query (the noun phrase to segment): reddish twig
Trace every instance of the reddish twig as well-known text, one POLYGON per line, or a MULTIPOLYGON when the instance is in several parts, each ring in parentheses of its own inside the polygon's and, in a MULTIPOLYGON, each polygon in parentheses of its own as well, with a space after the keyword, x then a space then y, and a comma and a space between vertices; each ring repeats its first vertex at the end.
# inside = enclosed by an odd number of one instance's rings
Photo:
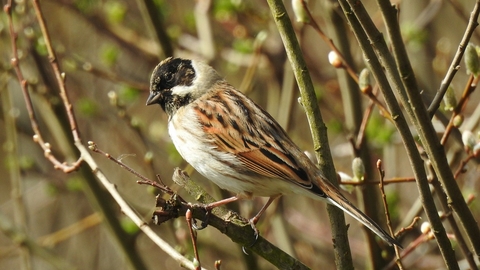
POLYGON ((194 263, 196 270, 200 270, 201 268, 201 264, 199 256, 197 247, 197 243, 196 239, 197 239, 196 235, 193 229, 192 218, 192 213, 190 209, 187 209, 185 216, 188 226, 192 242, 194 253, 195 258, 194 263))
POLYGON ((468 80, 464 91, 456 107, 455 108, 443 135, 440 142, 444 146, 451 132, 452 128, 454 128, 454 119, 456 116, 461 114, 465 107, 467 101, 469 97, 473 92, 475 90, 480 79, 480 77, 475 77, 471 74, 468 80))
POLYGON ((364 141, 366 130, 367 125, 371 115, 375 104, 371 99, 364 113, 360 127, 355 141, 354 144, 355 149, 361 149, 361 147, 364 141))
MULTIPOLYGON (((14 69, 19 82, 25 101, 26 107, 34 134, 33 138, 36 143, 38 143, 43 150, 46 158, 53 164, 55 169, 59 169, 66 173, 74 171, 78 169, 83 160, 80 156, 78 160, 70 164, 60 161, 52 154, 51 145, 44 140, 39 128, 38 122, 34 112, 33 105, 30 94, 28 91, 28 82, 24 77, 19 65, 20 60, 18 54, 17 42, 18 36, 14 29, 12 14, 12 1, 11 0, 4 6, 4 10, 7 15, 11 40, 11 44, 13 56, 11 60, 11 64, 14 69)), ((75 119, 73 115, 72 107, 67 97, 62 95, 62 99, 66 106, 68 103, 67 112, 69 118, 73 136, 75 141, 79 141, 77 132, 76 131, 76 126, 75 119)), ((49 52, 52 51, 49 36, 43 32, 45 26, 43 22, 43 18, 41 14, 37 16, 42 29, 42 32, 49 52)), ((58 71, 58 65, 57 70, 60 79, 63 83, 63 76, 58 71)))
MULTIPOLYGON (((117 159, 113 157, 108 153, 107 153, 100 149, 98 147, 93 141, 89 141, 88 144, 89 145, 89 149, 95 152, 103 155, 107 158, 137 177, 141 179, 140 181, 137 181, 137 183, 142 184, 150 185, 155 187, 166 193, 166 194, 173 195, 176 193, 168 187, 162 184, 159 184, 153 181, 142 175, 118 159, 117 159)), ((160 178, 157 174, 157 178, 160 179, 160 178)))
POLYGON ((65 85, 65 73, 61 72, 58 64, 58 60, 52 46, 50 37, 39 2, 38 0, 34 0, 33 5, 41 31, 45 41, 45 45, 47 49, 48 53, 49 60, 54 72, 60 92, 60 96, 65 106, 74 141, 75 142, 81 142, 78 130, 75 116, 73 111, 73 107, 69 100, 65 85))
POLYGON ((398 237, 403 234, 407 232, 408 231, 413 230, 415 225, 421 218, 417 216, 415 217, 414 217, 410 225, 407 226, 402 228, 397 232, 395 233, 395 237, 398 237))
POLYGON ((472 159, 476 157, 472 151, 466 158, 462 160, 461 161, 459 165, 457 170, 455 171, 454 175, 454 179, 457 179, 460 175, 461 173, 465 173, 466 169, 465 168, 466 164, 472 159))
MULTIPOLYGON (((404 258, 413 252, 416 248, 422 244, 434 239, 433 233, 425 233, 427 234, 422 234, 409 244, 401 253, 400 258, 402 259, 404 258)), ((392 269, 396 263, 398 259, 399 258, 396 259, 391 261, 384 269, 392 269)))
MULTIPOLYGON (((469 248, 463 236, 452 212, 452 209, 445 192, 435 173, 431 163, 427 162, 427 167, 433 176, 432 183, 435 189, 442 208, 445 213, 444 217, 441 218, 446 218, 450 225, 452 231, 457 243, 465 258, 468 264, 471 269, 477 269, 476 264, 472 252, 469 248)), ((456 180, 457 176, 454 176, 456 180)), ((461 168, 463 168, 464 163, 461 168)), ((469 161, 467 160, 465 163, 469 161)))
MULTIPOLYGON (((341 180, 340 185, 347 185, 358 186, 376 184, 380 184, 380 181, 373 181, 375 180, 369 181, 349 181, 341 180)), ((383 185, 399 183, 412 182, 412 183, 416 181, 416 179, 412 177, 408 177, 404 178, 395 178, 383 180, 383 185)))
MULTIPOLYGON (((388 228, 391 235, 394 235, 394 231, 392 227, 390 215, 384 187, 384 183, 383 183, 385 175, 385 172, 382 167, 382 161, 379 159, 376 164, 378 172, 379 172, 379 177, 380 181, 379 186, 381 192, 383 204, 384 206, 386 219, 388 228)), ((398 267, 400 270, 404 269, 401 261, 400 254, 400 250, 398 246, 394 245, 394 248, 396 256, 396 263, 398 267)))
POLYGON ((478 25, 477 21, 480 13, 480 2, 476 1, 475 5, 471 13, 469 18, 467 27, 462 38, 455 55, 445 76, 433 100, 429 106, 428 109, 429 116, 432 118, 439 107, 442 100, 445 94, 457 71, 459 70, 462 57, 470 39, 475 29, 478 25))
MULTIPOLYGON (((328 37, 321 29, 318 24, 313 17, 309 9, 305 0, 301 0, 303 6, 310 20, 307 24, 313 27, 314 29, 324 41, 329 46, 331 50, 335 52, 341 61, 341 65, 335 68, 341 68, 345 69, 352 79, 358 84, 359 82, 359 78, 357 74, 345 59, 343 55, 333 42, 333 40, 328 37)), ((389 112, 385 107, 371 91, 365 93, 362 91, 360 91, 372 100, 376 104, 383 113, 385 117, 391 121, 393 120, 389 112)))

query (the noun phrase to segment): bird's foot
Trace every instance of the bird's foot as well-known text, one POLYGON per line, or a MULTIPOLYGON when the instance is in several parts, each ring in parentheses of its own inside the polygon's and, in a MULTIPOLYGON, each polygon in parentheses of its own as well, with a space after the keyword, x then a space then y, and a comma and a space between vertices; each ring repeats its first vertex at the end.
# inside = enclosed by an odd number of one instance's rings
POLYGON ((250 218, 249 223, 254 232, 254 238, 253 242, 246 247, 244 246, 242 246, 242 250, 244 254, 249 255, 247 251, 246 252, 246 248, 250 248, 254 246, 257 242, 259 238, 259 231, 256 226, 256 224, 258 220, 259 219, 255 217, 251 219, 250 218))
POLYGON ((207 206, 209 205, 202 205, 199 207, 203 207, 205 211, 205 215, 199 226, 198 227, 196 219, 193 219, 192 226, 192 228, 198 231, 201 230, 205 229, 208 225, 208 223, 211 212, 212 209, 207 206))

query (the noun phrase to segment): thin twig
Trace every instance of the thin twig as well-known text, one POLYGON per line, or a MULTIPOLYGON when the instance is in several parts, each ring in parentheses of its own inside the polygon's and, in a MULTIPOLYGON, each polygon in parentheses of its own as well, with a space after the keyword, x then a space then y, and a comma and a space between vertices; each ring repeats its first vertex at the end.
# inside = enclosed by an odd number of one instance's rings
MULTIPOLYGON (((6 81, 2 80, 7 76, 5 75, 0 77, 0 89, 0 98, 4 122, 5 145, 9 145, 12 147, 4 147, 6 161, 9 159, 7 179, 9 178, 11 187, 10 190, 14 220, 15 225, 19 231, 19 233, 25 234, 28 229, 28 220, 27 211, 25 203, 25 190, 22 179, 21 173, 20 160, 18 148, 18 138, 17 129, 15 121, 15 117, 11 114, 12 106, 12 101, 9 89, 6 86, 6 81)), ((20 255, 20 263, 22 269, 30 270, 32 267, 31 262, 32 258, 27 247, 21 247, 19 251, 20 255)))
POLYGON ((401 235, 407 232, 408 231, 413 230, 417 222, 421 219, 421 218, 417 216, 415 217, 414 217, 411 223, 407 226, 402 228, 397 232, 395 233, 395 237, 397 237, 397 238, 401 235))
MULTIPOLYGON (((170 209, 172 204, 179 203, 181 209, 177 209, 176 216, 171 215, 167 210, 163 209, 153 215, 158 214, 157 218, 166 217, 163 221, 179 216, 185 215, 187 210, 190 209, 194 218, 204 218, 206 213, 204 205, 215 201, 212 197, 197 185, 191 181, 186 173, 177 168, 174 173, 173 180, 182 187, 194 197, 203 204, 191 204, 187 202, 164 185, 157 183, 141 175, 127 165, 114 158, 109 154, 99 149, 94 142, 89 142, 89 148, 93 151, 102 155, 141 179, 138 183, 143 184, 151 185, 172 196, 172 200, 161 202, 168 204, 165 208, 170 209)), ((212 210, 209 217, 209 225, 215 227, 234 241, 243 245, 247 246, 251 244, 253 232, 252 228, 248 220, 242 218, 235 213, 228 211, 223 207, 217 207, 212 210)), ((249 249, 255 252, 278 267, 282 267, 299 269, 308 269, 307 267, 279 249, 260 236, 253 247, 252 245, 249 249)), ((140 222, 140 229, 150 229, 146 224, 137 219, 132 219, 135 223, 140 222)), ((125 211, 124 207, 128 206, 119 203, 123 212, 131 218, 125 211)), ((118 193, 113 185, 111 192, 118 193)), ((95 174, 101 171, 94 170, 95 174)), ((191 265, 191 262, 187 262, 191 265)))
MULTIPOLYGON (((19 65, 20 60, 19 60, 17 44, 16 44, 18 36, 14 29, 12 14, 12 9, 11 0, 4 6, 4 10, 7 15, 11 40, 12 53, 13 55, 11 62, 12 66, 15 71, 17 77, 25 100, 26 107, 34 134, 33 138, 36 143, 38 143, 43 150, 46 158, 53 164, 55 169, 59 169, 66 173, 72 172, 78 169, 82 162, 82 158, 81 157, 70 165, 65 162, 59 161, 53 154, 49 143, 45 142, 39 128, 39 125, 34 112, 33 105, 28 88, 28 82, 24 77, 19 65)), ((46 36, 44 40, 48 40, 46 36)), ((72 133, 74 129, 72 126, 72 133)))
POLYGON ((462 57, 470 39, 475 29, 478 25, 478 19, 480 12, 480 1, 477 0, 473 9, 470 16, 467 27, 461 40, 458 48, 447 72, 433 100, 428 108, 428 112, 431 119, 439 107, 444 96, 457 71, 459 70, 462 57))
MULTIPOLYGON (((388 228, 391 235, 394 235, 394 229, 393 231, 390 215, 387 201, 385 193, 384 185, 383 181, 385 176, 385 172, 382 167, 382 161, 379 159, 377 162, 377 169, 379 173, 379 177, 380 181, 379 186, 381 192, 383 204, 384 204, 385 214, 388 228)), ((400 270, 404 269, 404 268, 401 261, 400 254, 400 250, 398 246, 394 245, 394 248, 396 256, 396 263, 398 267, 400 270)))
MULTIPOLYGON (((435 176, 432 181, 435 189, 443 210, 452 230, 458 245, 464 256, 469 265, 470 269, 477 269, 476 264, 472 252, 469 248, 459 228, 447 199, 447 195, 445 193, 441 184, 435 176)), ((428 164, 430 171, 433 171, 433 168, 431 168, 431 164, 428 164)))
MULTIPOLYGON (((417 180, 413 177, 403 177, 405 178, 397 177, 399 178, 395 178, 387 179, 383 180, 383 185, 391 184, 406 183, 413 183, 417 180)), ((380 184, 380 181, 353 181, 341 180, 340 184, 343 185, 361 186, 364 185, 375 185, 380 184)))
POLYGON ((125 76, 121 76, 114 73, 107 72, 96 67, 91 63, 83 60, 78 56, 74 56, 71 60, 75 61, 76 65, 81 66, 80 70, 84 71, 100 78, 116 83, 122 83, 130 87, 143 91, 148 92, 149 90, 149 85, 145 83, 141 83, 129 80, 125 76))
POLYGON ((469 78, 467 82, 466 86, 462 95, 453 111, 452 116, 451 116, 448 124, 445 129, 445 131, 441 139, 440 143, 444 146, 451 132, 452 128, 454 128, 453 124, 456 116, 461 114, 462 113, 469 98, 476 88, 480 78, 479 76, 475 77, 474 77, 473 73, 469 78))
POLYGON ((69 100, 65 85, 65 73, 61 72, 58 64, 58 60, 52 46, 50 37, 39 2, 38 0, 33 0, 33 5, 42 34, 44 38, 45 43, 45 47, 47 48, 49 60, 54 72, 60 92, 60 96, 65 106, 71 130, 73 136, 74 142, 79 142, 80 138, 77 126, 76 118, 73 109, 73 107, 69 100))
POLYGON ((177 251, 164 240, 158 236, 156 232, 153 231, 151 227, 147 225, 143 219, 137 215, 136 211, 131 208, 129 204, 125 201, 116 188, 116 186, 110 182, 100 169, 89 153, 88 149, 81 144, 77 144, 77 147, 80 151, 86 162, 90 167, 95 175, 98 179, 111 195, 114 199, 120 208, 122 212, 132 220, 153 242, 172 258, 185 267, 189 269, 195 269, 195 268, 191 261, 190 261, 177 251))
MULTIPOLYGON (((335 52, 341 60, 341 68, 345 69, 353 80, 358 84, 359 82, 359 78, 357 74, 351 66, 345 59, 345 58, 338 48, 337 48, 332 39, 327 36, 321 29, 318 24, 315 20, 311 13, 305 0, 301 0, 303 6, 309 17, 309 21, 307 24, 313 27, 314 29, 324 41, 329 46, 331 50, 335 52)), ((368 93, 361 92, 364 94, 377 105, 382 112, 384 116, 391 121, 393 120, 389 112, 385 107, 378 99, 375 95, 370 92, 368 93)))
POLYGON ((89 149, 93 151, 94 152, 99 153, 103 155, 107 158, 120 166, 129 172, 142 180, 143 181, 138 183, 143 184, 149 184, 158 188, 164 192, 170 195, 173 195, 174 193, 172 190, 163 185, 156 185, 152 183, 154 181, 152 181, 136 171, 132 168, 124 163, 119 159, 113 158, 110 154, 105 152, 97 147, 96 143, 92 142, 94 141, 88 141, 89 149))
POLYGON ((194 265, 196 265, 196 270, 200 270, 201 269, 201 265, 200 258, 198 253, 197 242, 197 238, 195 233, 193 229, 192 218, 192 213, 190 209, 187 209, 185 216, 186 220, 189 230, 193 247, 194 253, 195 258, 197 262, 194 262, 194 265))
POLYGON ((466 164, 475 157, 474 153, 470 153, 465 159, 461 160, 461 161, 456 172, 454 174, 454 178, 457 180, 461 173, 465 173, 466 170, 465 169, 466 164))

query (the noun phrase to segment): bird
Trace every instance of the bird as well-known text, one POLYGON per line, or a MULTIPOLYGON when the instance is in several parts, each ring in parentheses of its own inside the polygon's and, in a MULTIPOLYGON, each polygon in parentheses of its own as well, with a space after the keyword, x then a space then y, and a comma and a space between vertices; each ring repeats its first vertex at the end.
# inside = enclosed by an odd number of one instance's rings
POLYGON ((258 231, 255 226, 262 214, 275 199, 283 195, 298 194, 318 200, 322 200, 339 208, 363 224, 391 246, 395 245, 401 247, 400 243, 344 197, 340 191, 326 178, 322 172, 290 138, 285 131, 270 114, 229 83, 211 66, 199 60, 169 57, 159 63, 153 70, 150 81, 150 91, 146 105, 159 104, 168 116, 168 133, 179 154, 198 172, 221 188, 229 191, 237 195, 207 205, 205 209, 210 210, 218 206, 242 199, 250 199, 254 197, 269 197, 268 201, 257 214, 249 221, 258 237, 258 231))

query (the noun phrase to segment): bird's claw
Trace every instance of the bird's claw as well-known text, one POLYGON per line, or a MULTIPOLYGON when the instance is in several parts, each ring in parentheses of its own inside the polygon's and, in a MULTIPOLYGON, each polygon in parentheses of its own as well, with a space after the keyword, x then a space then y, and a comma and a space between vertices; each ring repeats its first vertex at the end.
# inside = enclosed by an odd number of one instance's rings
MULTIPOLYGON (((257 242, 259 238, 259 231, 256 227, 255 222, 253 219, 250 219, 249 222, 254 232, 254 238, 253 242, 249 245, 248 244, 247 248, 250 248, 254 246, 257 242)), ((249 255, 247 251, 245 246, 242 246, 242 251, 245 255, 249 255)))
POLYGON ((197 226, 197 224, 196 219, 193 219, 192 228, 198 231, 201 230, 205 229, 208 225, 208 223, 210 215, 211 210, 205 208, 206 213, 204 218, 201 223, 200 226, 197 226))

